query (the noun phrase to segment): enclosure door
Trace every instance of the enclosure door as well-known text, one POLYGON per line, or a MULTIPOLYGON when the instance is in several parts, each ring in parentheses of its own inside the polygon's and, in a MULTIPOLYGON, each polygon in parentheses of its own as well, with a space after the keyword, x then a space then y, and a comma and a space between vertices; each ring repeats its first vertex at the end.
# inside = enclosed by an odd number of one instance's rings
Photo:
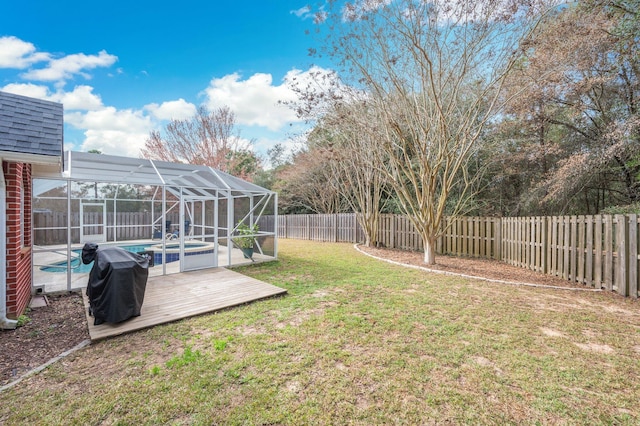
POLYGON ((218 267, 217 229, 215 225, 215 220, 217 212, 217 199, 213 198, 195 197, 184 197, 180 215, 183 219, 180 224, 181 260, 181 270, 186 271, 214 267, 218 267))
POLYGON ((101 242, 106 242, 106 206, 105 202, 86 202, 80 201, 80 242, 83 243, 92 242, 96 243, 101 242))

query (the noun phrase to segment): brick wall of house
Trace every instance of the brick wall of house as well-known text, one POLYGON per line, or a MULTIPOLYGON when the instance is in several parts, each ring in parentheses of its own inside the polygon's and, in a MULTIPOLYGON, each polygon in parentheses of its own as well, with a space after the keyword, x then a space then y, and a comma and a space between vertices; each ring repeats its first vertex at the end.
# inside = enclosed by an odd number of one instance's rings
POLYGON ((3 162, 3 170, 5 178, 6 192, 6 232, 7 238, 6 269, 7 291, 7 317, 17 319, 24 311, 28 305, 31 295, 32 272, 31 265, 32 250, 31 245, 31 164, 3 162))

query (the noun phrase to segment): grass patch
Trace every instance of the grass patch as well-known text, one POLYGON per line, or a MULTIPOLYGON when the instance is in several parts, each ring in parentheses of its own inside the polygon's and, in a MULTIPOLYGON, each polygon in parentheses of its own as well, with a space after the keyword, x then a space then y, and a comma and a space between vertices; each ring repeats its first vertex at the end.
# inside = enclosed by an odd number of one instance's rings
POLYGON ((640 394, 640 315, 637 302, 604 293, 585 293, 507 286, 404 269, 357 254, 350 245, 281 240, 279 262, 249 266, 238 271, 287 289, 288 295, 145 330, 94 344, 7 392, 0 410, 0 423, 13 424, 389 424, 460 423, 485 424, 638 424, 640 411, 636 395, 640 394))
POLYGON ((25 313, 25 314, 21 315, 18 317, 16 326, 19 327, 21 327, 31 322, 31 318, 30 318, 26 315, 29 311, 28 307, 25 313))

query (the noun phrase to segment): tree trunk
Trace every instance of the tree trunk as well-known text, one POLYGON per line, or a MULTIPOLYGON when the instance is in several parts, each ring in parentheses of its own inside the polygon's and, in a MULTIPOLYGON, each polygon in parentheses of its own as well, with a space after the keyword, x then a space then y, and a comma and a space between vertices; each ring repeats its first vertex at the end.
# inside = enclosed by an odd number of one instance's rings
POLYGON ((424 250, 424 263, 428 265, 435 265, 435 241, 433 241, 429 238, 423 238, 424 250))
POLYGON ((370 247, 376 247, 378 240, 377 242, 378 219, 377 214, 370 214, 366 215, 357 213, 357 220, 364 232, 365 236, 365 246, 370 247))

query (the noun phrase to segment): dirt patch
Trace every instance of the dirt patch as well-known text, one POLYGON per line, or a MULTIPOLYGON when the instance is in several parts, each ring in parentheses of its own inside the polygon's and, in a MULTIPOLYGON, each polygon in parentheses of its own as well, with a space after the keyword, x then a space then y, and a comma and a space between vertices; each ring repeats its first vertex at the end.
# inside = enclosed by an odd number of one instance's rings
POLYGON ((574 343, 575 345, 584 350, 607 354, 610 354, 614 352, 614 349, 608 345, 596 344, 592 343, 584 344, 578 343, 574 343))
POLYGON ((565 337, 565 335, 563 333, 556 330, 544 327, 541 327, 540 329, 544 335, 551 337, 565 337))
POLYGON ((49 302, 48 306, 33 309, 25 314, 31 320, 24 325, 14 330, 0 330, 0 386, 18 378, 28 371, 43 364, 53 358, 74 347, 89 337, 82 298, 77 292, 64 295, 46 296, 49 302))

